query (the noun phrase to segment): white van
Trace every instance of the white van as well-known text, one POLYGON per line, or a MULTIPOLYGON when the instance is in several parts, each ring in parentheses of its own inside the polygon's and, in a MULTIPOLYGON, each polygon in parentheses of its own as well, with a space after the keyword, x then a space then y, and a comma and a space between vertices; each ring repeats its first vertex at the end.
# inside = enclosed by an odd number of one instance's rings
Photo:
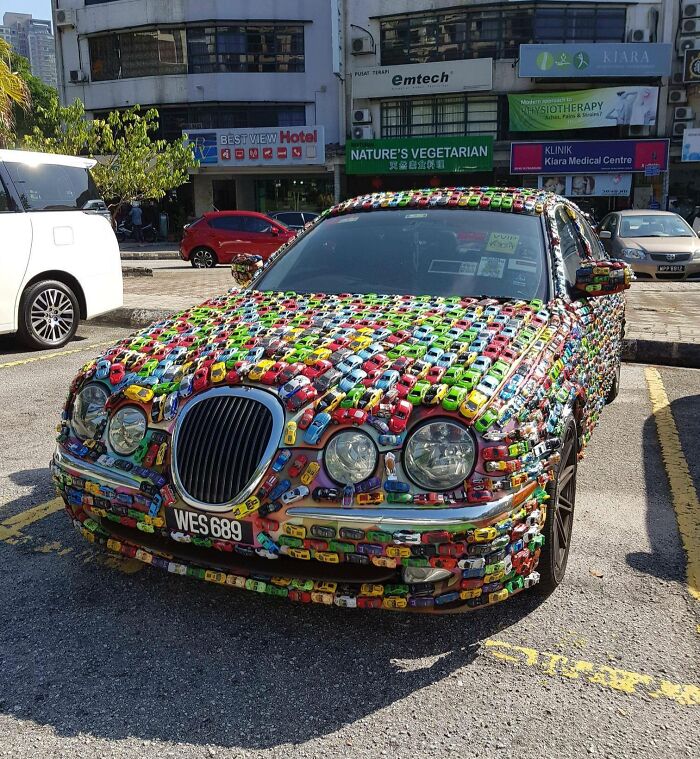
POLYGON ((123 305, 123 286, 119 248, 110 222, 101 214, 90 209, 99 196, 89 171, 96 161, 89 159, 24 151, 0 150, 0 334, 17 332, 23 343, 35 348, 58 348, 74 337, 80 319, 88 319, 123 305))

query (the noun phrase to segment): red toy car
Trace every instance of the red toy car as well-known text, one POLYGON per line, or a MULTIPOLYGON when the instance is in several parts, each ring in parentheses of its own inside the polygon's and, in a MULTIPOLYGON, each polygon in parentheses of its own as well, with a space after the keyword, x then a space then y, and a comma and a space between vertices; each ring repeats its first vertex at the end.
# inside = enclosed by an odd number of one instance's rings
POLYGON ((394 405, 393 412, 388 423, 389 428, 392 434, 401 434, 406 428, 407 422, 413 408, 413 406, 408 400, 400 400, 394 405))
POLYGON ((332 422, 336 424, 352 424, 358 426, 365 423, 368 415, 366 411, 354 408, 339 408, 334 411, 332 415, 332 422))

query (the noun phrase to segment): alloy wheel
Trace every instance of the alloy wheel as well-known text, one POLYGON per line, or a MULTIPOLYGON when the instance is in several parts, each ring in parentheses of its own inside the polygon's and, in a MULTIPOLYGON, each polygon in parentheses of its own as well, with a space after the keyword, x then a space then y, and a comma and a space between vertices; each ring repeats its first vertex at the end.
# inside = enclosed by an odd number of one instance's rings
POLYGON ((73 305, 69 297, 63 291, 53 288, 47 288, 40 291, 32 302, 30 308, 30 314, 31 328, 40 339, 48 343, 60 343, 72 331, 76 316, 73 305))
POLYGON ((552 545, 553 573, 557 583, 562 580, 566 569, 573 523, 576 489, 577 456, 575 432, 571 427, 565 439, 561 454, 561 463, 556 484, 555 497, 551 506, 553 513, 552 545))
POLYGON ((196 268, 211 268, 215 266, 216 261, 212 251, 203 248, 199 248, 192 252, 191 259, 192 265, 196 268))

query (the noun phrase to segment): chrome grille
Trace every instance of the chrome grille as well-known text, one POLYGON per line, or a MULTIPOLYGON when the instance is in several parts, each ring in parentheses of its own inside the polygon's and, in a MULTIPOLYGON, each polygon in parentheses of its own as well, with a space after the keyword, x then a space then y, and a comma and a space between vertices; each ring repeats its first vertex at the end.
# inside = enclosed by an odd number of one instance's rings
POLYGON ((173 438, 173 478, 176 486, 185 501, 196 507, 213 511, 224 511, 248 497, 257 485, 278 446, 284 421, 284 414, 277 398, 261 390, 245 388, 218 388, 190 401, 184 408, 178 419, 173 438))
POLYGON ((669 255, 673 255, 672 261, 667 258, 668 254, 663 253, 655 253, 650 255, 651 259, 656 262, 667 263, 679 263, 683 262, 688 261, 691 257, 689 253, 675 253, 669 255))

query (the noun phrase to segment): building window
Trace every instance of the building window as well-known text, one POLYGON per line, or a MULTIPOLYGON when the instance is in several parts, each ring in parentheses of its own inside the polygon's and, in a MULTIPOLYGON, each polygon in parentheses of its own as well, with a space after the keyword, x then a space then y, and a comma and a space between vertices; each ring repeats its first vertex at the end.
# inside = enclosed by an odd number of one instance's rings
POLYGON ((91 37, 89 43, 92 81, 101 81, 148 76, 157 76, 187 73, 185 34, 184 29, 177 28, 132 31, 91 37))
POLYGON ((304 53, 304 25, 276 24, 247 24, 188 28, 187 32, 189 67, 190 73, 238 72, 243 73, 303 72, 305 64, 304 53))
POLYGON ((439 136, 446 135, 488 135, 497 136, 498 128, 498 98, 494 96, 474 96, 459 95, 443 97, 406 99, 386 101, 381 102, 381 137, 392 137, 439 136))
POLYGON ((514 58, 518 56, 519 45, 538 42, 625 42, 626 10, 624 6, 614 6, 592 3, 588 5, 562 3, 558 5, 544 7, 534 4, 477 8, 429 14, 418 14, 382 19, 380 23, 381 65, 391 65, 489 57, 500 58, 514 58))

